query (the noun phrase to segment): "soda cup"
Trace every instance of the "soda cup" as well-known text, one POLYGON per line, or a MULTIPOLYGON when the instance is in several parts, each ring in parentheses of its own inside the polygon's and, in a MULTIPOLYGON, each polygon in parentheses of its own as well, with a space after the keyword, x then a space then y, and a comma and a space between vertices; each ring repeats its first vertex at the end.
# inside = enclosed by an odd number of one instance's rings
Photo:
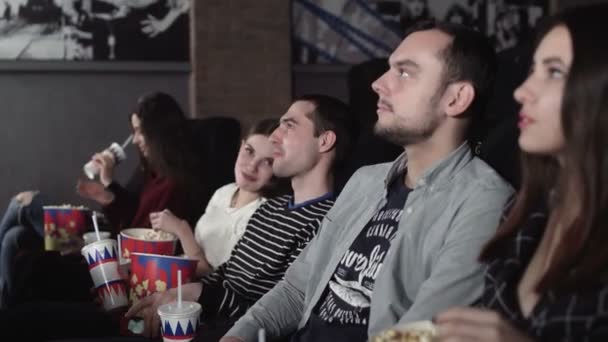
MULTIPOLYGON (((122 146, 115 142, 114 141, 107 149, 102 152, 102 154, 108 154, 114 157, 115 164, 118 164, 126 159, 126 154, 122 146)), ((85 174, 88 178, 92 180, 98 175, 100 171, 98 165, 93 161, 89 161, 84 165, 83 170, 85 174)))

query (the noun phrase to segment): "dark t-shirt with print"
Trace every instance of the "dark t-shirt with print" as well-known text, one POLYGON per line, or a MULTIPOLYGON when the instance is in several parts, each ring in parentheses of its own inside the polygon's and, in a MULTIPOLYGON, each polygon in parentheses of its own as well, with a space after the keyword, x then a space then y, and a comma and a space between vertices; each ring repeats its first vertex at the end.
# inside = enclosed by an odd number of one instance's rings
POLYGON ((375 281, 393 239, 396 234, 405 202, 410 191, 403 183, 403 177, 397 177, 390 186, 387 196, 387 203, 380 209, 374 215, 354 241, 339 263, 324 292, 314 309, 309 320, 305 326, 293 336, 292 342, 311 341, 366 341, 368 321, 370 310, 370 301, 375 281))

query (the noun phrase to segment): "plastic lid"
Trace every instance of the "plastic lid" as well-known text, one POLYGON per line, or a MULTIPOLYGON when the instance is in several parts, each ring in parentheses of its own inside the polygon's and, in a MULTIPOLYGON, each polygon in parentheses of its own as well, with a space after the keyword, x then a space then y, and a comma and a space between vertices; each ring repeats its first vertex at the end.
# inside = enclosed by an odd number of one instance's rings
POLYGON ((159 306, 157 311, 160 316, 193 316, 198 314, 201 310, 201 306, 198 302, 182 301, 182 307, 178 308, 177 302, 173 302, 159 306))

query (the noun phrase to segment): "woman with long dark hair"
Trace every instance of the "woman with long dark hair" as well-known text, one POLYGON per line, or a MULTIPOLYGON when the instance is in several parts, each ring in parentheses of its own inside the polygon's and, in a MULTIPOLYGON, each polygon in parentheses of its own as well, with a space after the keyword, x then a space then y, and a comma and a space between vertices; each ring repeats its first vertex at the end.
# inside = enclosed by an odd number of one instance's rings
POLYGON ((522 150, 523 180, 522 187, 498 232, 482 251, 480 260, 488 265, 485 290, 476 308, 458 308, 449 310, 436 316, 441 341, 608 341, 608 335, 608 167, 608 44, 601 37, 608 29, 608 3, 571 9, 553 17, 540 33, 529 77, 515 92, 515 98, 521 104, 519 144, 522 150))
MULTIPOLYGON (((115 161, 112 153, 98 152, 91 159, 99 169, 99 181, 79 181, 77 187, 78 194, 100 203, 114 233, 125 227, 151 227, 149 213, 170 209, 193 226, 204 210, 214 190, 206 184, 205 169, 199 165, 205 157, 192 151, 192 141, 186 116, 174 98, 164 93, 151 93, 140 98, 129 117, 133 132, 133 142, 140 153, 140 165, 126 188, 113 180, 115 161)), ((51 262, 49 256, 40 254, 35 250, 24 253, 21 242, 26 237, 40 241, 43 236, 43 210, 44 200, 41 194, 30 192, 18 194, 12 201, 0 224, 0 289, 0 307, 17 304, 25 300, 36 300, 47 299, 49 291, 38 288, 38 279, 44 279, 47 272, 59 272, 35 261, 51 262), (21 259, 32 266, 18 268, 14 266, 17 253, 24 255, 21 259)), ((66 286, 64 293, 71 298, 87 297, 90 278, 85 269, 77 281, 67 281, 73 286, 66 286)), ((71 263, 69 258, 60 258, 52 267, 68 270, 75 277, 79 276, 78 266, 71 263)), ((79 245, 73 252, 79 257, 79 245)))
POLYGON ((92 160, 100 170, 99 182, 80 181, 77 188, 80 195, 96 201, 102 205, 105 213, 115 229, 127 227, 150 227, 149 213, 168 209, 193 224, 203 211, 213 191, 205 188, 204 168, 200 164, 201 157, 192 151, 186 116, 174 98, 164 93, 151 93, 140 98, 135 109, 129 117, 133 132, 133 142, 140 155, 140 168, 126 188, 115 182, 112 176, 115 162, 112 154, 100 152, 93 155, 92 160))
MULTIPOLYGON (((133 133, 133 143, 140 153, 140 164, 129 186, 124 187, 113 180, 115 161, 112 154, 103 152, 94 154, 92 160, 99 169, 99 180, 78 182, 78 191, 82 196, 100 203, 113 229, 117 231, 124 227, 151 227, 150 213, 168 208, 192 224, 200 217, 213 191, 206 184, 205 171, 200 162, 205 156, 192 150, 192 138, 187 118, 174 98, 165 93, 153 93, 141 97, 129 117, 133 133)), ((20 326, 35 316, 41 317, 35 328, 23 333, 26 340, 41 340, 74 336, 103 336, 115 334, 119 331, 118 321, 120 312, 106 313, 92 301, 91 288, 92 284, 87 265, 83 263, 80 254, 75 257, 29 253, 23 264, 28 266, 15 270, 14 291, 7 299, 8 308, 0 311, 0 330, 8 331, 10 327, 20 326), (62 315, 53 315, 59 311, 62 315)), ((18 201, 32 201, 26 195, 20 194, 18 201)))

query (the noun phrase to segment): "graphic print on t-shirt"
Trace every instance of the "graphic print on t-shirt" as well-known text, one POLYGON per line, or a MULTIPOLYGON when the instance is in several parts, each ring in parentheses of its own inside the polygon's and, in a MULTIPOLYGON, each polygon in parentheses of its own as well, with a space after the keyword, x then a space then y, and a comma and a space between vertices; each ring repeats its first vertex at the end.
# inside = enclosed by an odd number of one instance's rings
POLYGON ((324 321, 335 324, 356 325, 366 325, 369 315, 370 299, 373 291, 376 278, 380 270, 391 243, 397 232, 400 219, 409 190, 400 181, 390 187, 387 204, 375 213, 340 261, 329 283, 324 295, 315 309, 315 313, 324 321))

